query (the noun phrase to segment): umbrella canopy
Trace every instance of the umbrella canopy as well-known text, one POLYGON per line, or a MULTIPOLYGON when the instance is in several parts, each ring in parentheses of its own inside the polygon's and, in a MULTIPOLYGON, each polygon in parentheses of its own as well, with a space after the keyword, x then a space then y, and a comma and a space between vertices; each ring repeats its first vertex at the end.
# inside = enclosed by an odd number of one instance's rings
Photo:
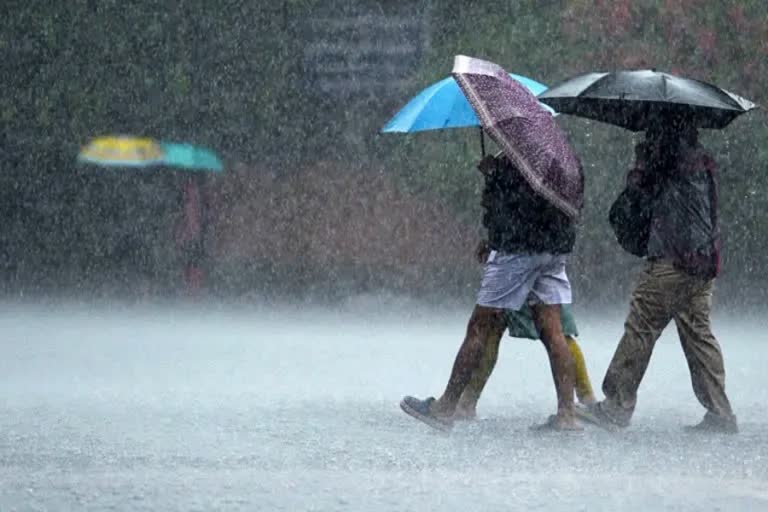
POLYGON ((103 136, 94 139, 81 149, 77 159, 81 162, 110 167, 127 167, 142 168, 156 166, 164 166, 188 170, 195 170, 215 172, 222 172, 224 168, 220 159, 215 153, 208 149, 184 143, 166 142, 159 142, 151 138, 127 136, 103 136))
POLYGON ((483 127, 502 149, 509 159, 518 169, 534 190, 563 212, 572 217, 577 216, 583 204, 584 181, 581 163, 566 137, 551 115, 539 106, 537 99, 529 90, 513 79, 499 66, 493 63, 464 56, 455 56, 453 74, 479 118, 483 127))
MULTIPOLYGON (((407 103, 387 124, 382 131, 387 132, 414 132, 437 129, 479 126, 480 122, 472 108, 453 77, 448 77, 436 83, 425 89, 407 103)), ((535 95, 539 94, 547 90, 547 86, 529 78, 511 73, 509 76, 526 87, 535 95)), ((552 112, 549 106, 541 105, 552 112)))
POLYGON ((681 77, 653 70, 637 70, 606 73, 590 73, 569 79, 539 95, 539 100, 561 113, 579 116, 619 126, 634 131, 646 130, 648 125, 661 117, 676 115, 687 117, 699 128, 723 128, 740 115, 756 108, 755 104, 737 95, 705 82, 681 77))
POLYGON ((224 168, 222 162, 215 153, 208 149, 188 144, 164 142, 161 145, 165 154, 163 161, 164 165, 191 170, 199 170, 215 172, 222 172, 224 168))
POLYGON ((105 136, 93 139, 82 149, 78 156, 79 161, 105 166, 126 167, 146 167, 163 163, 164 151, 160 144, 152 139, 148 138, 125 136, 105 136))

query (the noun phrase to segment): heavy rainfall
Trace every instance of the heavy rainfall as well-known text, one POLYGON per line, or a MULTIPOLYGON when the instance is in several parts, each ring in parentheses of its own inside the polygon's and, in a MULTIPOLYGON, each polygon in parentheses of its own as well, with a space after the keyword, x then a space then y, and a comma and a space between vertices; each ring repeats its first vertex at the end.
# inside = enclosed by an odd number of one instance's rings
POLYGON ((747 0, 349 1, 179 2, 73 0, 69 2, 13 2, 0 19, 0 212, 0 510, 590 510, 768 510, 767 306, 768 286, 768 126, 763 108, 768 67, 768 16, 762 2, 747 0))

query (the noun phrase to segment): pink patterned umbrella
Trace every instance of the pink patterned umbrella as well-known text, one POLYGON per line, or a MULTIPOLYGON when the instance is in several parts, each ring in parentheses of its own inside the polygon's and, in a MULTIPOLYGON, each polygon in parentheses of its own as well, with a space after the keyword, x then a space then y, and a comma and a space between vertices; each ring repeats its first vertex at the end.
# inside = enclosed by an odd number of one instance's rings
POLYGON ((584 178, 580 161, 563 132, 556 123, 550 112, 541 107, 536 97, 523 86, 514 80, 499 66, 491 62, 464 56, 455 56, 453 75, 475 111, 483 127, 497 143, 534 190, 570 217, 577 217, 583 204, 584 178))

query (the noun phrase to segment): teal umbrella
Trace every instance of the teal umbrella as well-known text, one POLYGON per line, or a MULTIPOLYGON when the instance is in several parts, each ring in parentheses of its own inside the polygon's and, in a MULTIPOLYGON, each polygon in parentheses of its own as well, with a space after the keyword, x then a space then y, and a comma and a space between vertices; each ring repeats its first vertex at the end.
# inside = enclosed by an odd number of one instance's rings
POLYGON ((164 152, 163 163, 168 166, 176 167, 191 170, 201 170, 215 172, 223 172, 224 167, 218 156, 212 151, 202 147, 181 143, 161 142, 160 144, 164 152))

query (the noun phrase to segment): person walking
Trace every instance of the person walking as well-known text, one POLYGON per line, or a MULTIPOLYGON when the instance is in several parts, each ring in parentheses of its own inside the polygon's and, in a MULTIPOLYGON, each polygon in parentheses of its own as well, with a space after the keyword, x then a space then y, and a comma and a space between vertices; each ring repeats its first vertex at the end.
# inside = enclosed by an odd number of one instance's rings
MULTIPOLYGON (((438 399, 431 397, 423 400, 407 395, 400 404, 403 411, 435 428, 446 430, 451 428, 459 400, 486 357, 495 349, 506 328, 505 310, 521 310, 525 304, 530 305, 537 329, 548 352, 558 400, 557 412, 541 428, 557 430, 579 430, 574 411, 575 364, 562 331, 560 305, 571 303, 571 287, 565 269, 567 256, 572 250, 575 240, 575 221, 535 192, 505 155, 487 155, 477 166, 486 177, 486 190, 483 201, 488 204, 484 222, 489 232, 490 253, 484 268, 484 274, 474 310, 468 323, 465 339, 456 357, 444 394, 438 399)), ((487 366, 488 377, 493 366, 487 366)))
POLYGON ((706 412, 702 421, 689 429, 696 431, 737 433, 738 424, 725 390, 725 370, 721 349, 711 329, 710 316, 714 283, 720 269, 716 167, 714 159, 698 141, 698 131, 684 118, 667 118, 649 127, 645 140, 636 147, 636 166, 628 173, 627 190, 648 204, 648 224, 642 244, 642 253, 648 261, 633 292, 624 332, 607 371, 602 386, 606 399, 577 412, 582 419, 607 427, 625 427, 629 425, 637 402, 638 389, 647 368, 655 343, 667 325, 674 319, 689 369, 694 392, 706 412))

